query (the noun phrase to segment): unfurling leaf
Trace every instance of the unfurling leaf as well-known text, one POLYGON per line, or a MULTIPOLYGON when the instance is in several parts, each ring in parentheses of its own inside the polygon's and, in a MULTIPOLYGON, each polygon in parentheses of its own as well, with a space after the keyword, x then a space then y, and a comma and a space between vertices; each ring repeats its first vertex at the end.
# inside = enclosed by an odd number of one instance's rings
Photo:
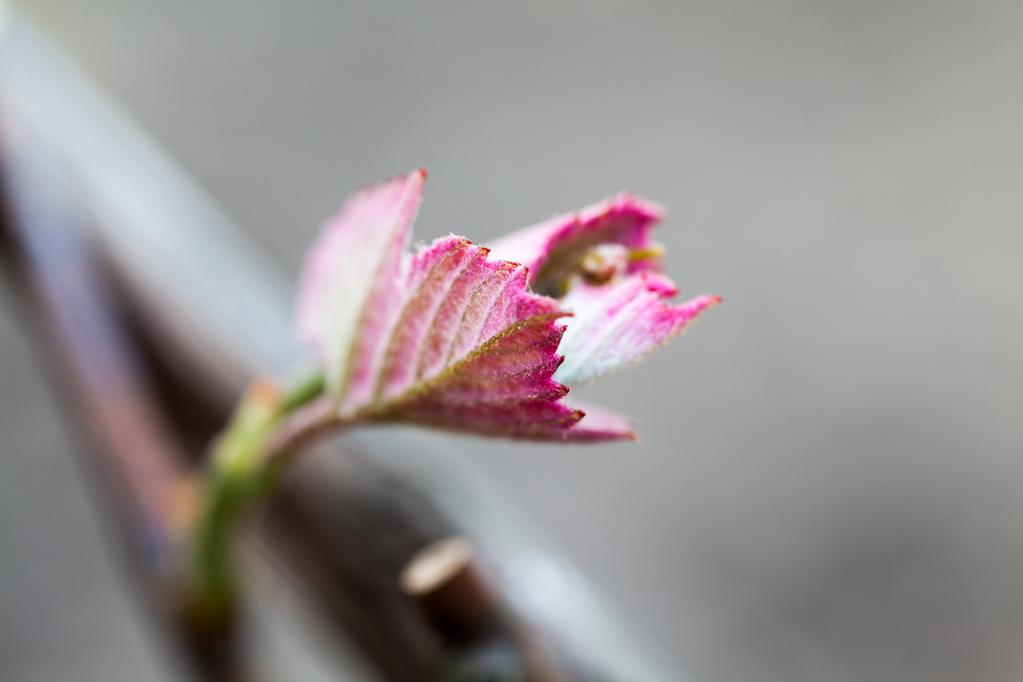
POLYGON ((577 440, 630 438, 633 431, 623 422, 606 418, 585 420, 583 411, 567 406, 562 399, 569 389, 551 378, 564 358, 556 353, 566 326, 558 320, 566 316, 556 300, 530 292, 526 266, 490 258, 490 250, 457 236, 445 237, 412 255, 405 252, 409 232, 421 194, 423 174, 419 172, 359 192, 328 226, 310 256, 300 300, 300 327, 325 362, 329 390, 343 419, 402 420, 493 435, 540 439, 577 440), (357 264, 345 277, 331 276, 334 270, 357 264))
POLYGON ((609 440, 635 437, 627 422, 608 412, 570 407, 563 401, 570 385, 596 378, 637 360, 674 337, 718 298, 705 295, 679 305, 668 302, 677 289, 659 270, 662 250, 649 236, 662 214, 660 207, 627 194, 511 234, 487 249, 455 235, 443 238, 411 255, 407 250, 426 175, 421 170, 358 192, 330 222, 309 256, 300 293, 299 328, 321 357, 335 413, 343 421, 408 421, 492 435, 553 440, 609 440))
POLYGON ((503 237, 492 245, 495 254, 529 263, 534 274, 530 284, 538 290, 556 292, 564 309, 572 314, 558 351, 567 359, 554 375, 557 380, 572 386, 598 378, 640 360, 679 334, 706 309, 720 302, 720 297, 703 295, 677 305, 669 302, 678 292, 673 282, 660 273, 662 248, 651 240, 651 231, 664 215, 661 206, 626 193, 570 214, 562 215, 503 237))
POLYGON ((625 366, 639 361, 683 331, 701 312, 721 301, 717 296, 700 296, 678 305, 672 305, 664 300, 675 294, 674 284, 658 273, 643 272, 627 276, 612 284, 596 286, 584 283, 577 284, 563 300, 563 305, 576 314, 570 321, 559 350, 567 359, 554 376, 569 385, 576 385, 599 378, 625 366))

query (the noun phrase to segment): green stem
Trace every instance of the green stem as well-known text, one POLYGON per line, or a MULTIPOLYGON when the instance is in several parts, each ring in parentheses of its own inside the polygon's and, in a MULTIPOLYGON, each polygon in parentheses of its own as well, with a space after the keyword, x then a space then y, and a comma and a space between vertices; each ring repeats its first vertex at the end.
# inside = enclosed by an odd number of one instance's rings
POLYGON ((317 373, 308 377, 294 386, 289 392, 285 394, 281 402, 281 408, 284 415, 290 414, 300 407, 310 402, 321 395, 325 389, 326 378, 322 373, 317 373))
POLYGON ((301 382, 283 395, 267 385, 257 385, 246 392, 230 423, 214 445, 209 466, 203 486, 199 517, 194 532, 192 549, 193 589, 200 618, 217 623, 230 616, 237 596, 237 583, 234 564, 233 547, 241 519, 252 504, 264 496, 275 480, 278 459, 268 449, 268 443, 283 419, 321 395, 324 389, 324 377, 320 373, 301 382))

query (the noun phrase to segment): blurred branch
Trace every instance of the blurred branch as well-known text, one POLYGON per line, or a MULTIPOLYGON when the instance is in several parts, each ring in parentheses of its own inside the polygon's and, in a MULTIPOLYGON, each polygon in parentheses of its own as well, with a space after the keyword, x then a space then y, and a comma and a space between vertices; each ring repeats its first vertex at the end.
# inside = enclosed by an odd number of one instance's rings
POLYGON ((60 177, 32 161, 9 152, 3 156, 0 172, 0 242, 7 272, 23 298, 24 308, 52 365, 59 395, 78 417, 91 467, 102 483, 100 497, 120 532, 135 576, 142 582, 148 608, 178 643, 199 678, 220 680, 240 678, 228 633, 197 630, 177 608, 179 557, 175 513, 191 488, 177 445, 152 398, 142 371, 142 364, 119 320, 109 285, 99 269, 95 252, 80 230, 80 216, 56 188, 62 185, 60 177))

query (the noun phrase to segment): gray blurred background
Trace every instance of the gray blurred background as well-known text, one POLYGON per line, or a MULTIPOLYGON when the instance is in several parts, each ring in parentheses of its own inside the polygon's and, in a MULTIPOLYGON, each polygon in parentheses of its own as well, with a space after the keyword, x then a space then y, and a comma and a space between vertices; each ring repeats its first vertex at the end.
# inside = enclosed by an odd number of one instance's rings
MULTIPOLYGON (((584 397, 632 414, 644 437, 641 445, 562 448, 429 436, 471 454, 589 576, 639 634, 673 667, 700 681, 853 682, 1015 682, 1023 676, 1023 200, 1023 6, 1018 3, 701 1, 654 3, 484 3, 183 2, 33 0, 20 4, 222 203, 270 258, 292 276, 320 222, 356 186, 424 164, 432 174, 416 235, 425 241, 452 230, 482 240, 627 188, 667 204, 671 215, 658 236, 668 247, 667 269, 688 293, 721 293, 726 300, 687 335, 640 367, 585 390, 584 397)), ((72 454, 72 443, 7 295, 0 316, 0 680, 161 680, 155 646, 129 600, 72 454)))

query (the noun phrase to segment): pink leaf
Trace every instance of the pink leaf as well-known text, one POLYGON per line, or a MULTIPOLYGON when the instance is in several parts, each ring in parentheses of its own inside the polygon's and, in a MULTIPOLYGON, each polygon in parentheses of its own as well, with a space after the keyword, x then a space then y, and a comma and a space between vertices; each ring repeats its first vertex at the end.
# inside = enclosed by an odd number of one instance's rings
POLYGON ((576 442, 596 442, 612 440, 638 440, 638 436, 629 422, 616 413, 605 408, 587 405, 581 406, 577 404, 576 407, 581 407, 584 414, 582 419, 565 432, 562 440, 576 442))
POLYGON ((630 266, 630 272, 657 268, 659 249, 650 239, 650 231, 663 216, 663 208, 626 192, 573 213, 558 216, 535 226, 520 229, 491 244, 495 256, 525 264, 531 272, 530 283, 536 291, 557 295, 563 294, 571 275, 578 271, 581 262, 593 248, 602 244, 617 244, 637 255, 630 266))
POLYGON ((631 428, 606 414, 591 418, 561 401, 569 389, 552 378, 563 359, 557 352, 566 326, 559 321, 566 316, 556 300, 530 292, 527 269, 520 264, 489 258, 490 250, 457 236, 443 238, 409 256, 405 250, 425 175, 420 172, 359 192, 329 225, 309 257, 300 295, 299 326, 320 354, 328 373, 328 386, 343 418, 409 421, 491 435, 554 440, 606 440, 632 437, 631 428))
POLYGON ((664 213, 657 205, 626 193, 575 212, 512 233, 493 244, 494 254, 526 263, 531 268, 533 288, 559 296, 564 307, 573 314, 558 351, 567 358, 555 375, 557 380, 572 385, 594 379, 637 361, 678 335, 700 312, 721 300, 707 295, 679 305, 667 301, 677 293, 673 282, 659 274, 661 249, 651 240, 651 232, 664 213))
POLYGON ((298 314, 298 329, 322 357, 330 390, 341 400, 346 399, 345 412, 366 401, 382 360, 380 353, 381 339, 389 333, 396 312, 402 304, 402 260, 421 199, 426 173, 421 169, 408 175, 364 189, 349 200, 340 212, 329 221, 322 235, 309 253, 301 281, 298 314))
POLYGON ((605 285, 591 285, 584 282, 576 283, 562 301, 563 305, 575 315, 569 319, 559 350, 567 359, 554 375, 557 380, 572 386, 595 379, 640 360, 679 334, 704 310, 720 302, 717 296, 701 296, 675 306, 666 300, 677 293, 674 284, 664 276, 653 272, 639 272, 605 285))

